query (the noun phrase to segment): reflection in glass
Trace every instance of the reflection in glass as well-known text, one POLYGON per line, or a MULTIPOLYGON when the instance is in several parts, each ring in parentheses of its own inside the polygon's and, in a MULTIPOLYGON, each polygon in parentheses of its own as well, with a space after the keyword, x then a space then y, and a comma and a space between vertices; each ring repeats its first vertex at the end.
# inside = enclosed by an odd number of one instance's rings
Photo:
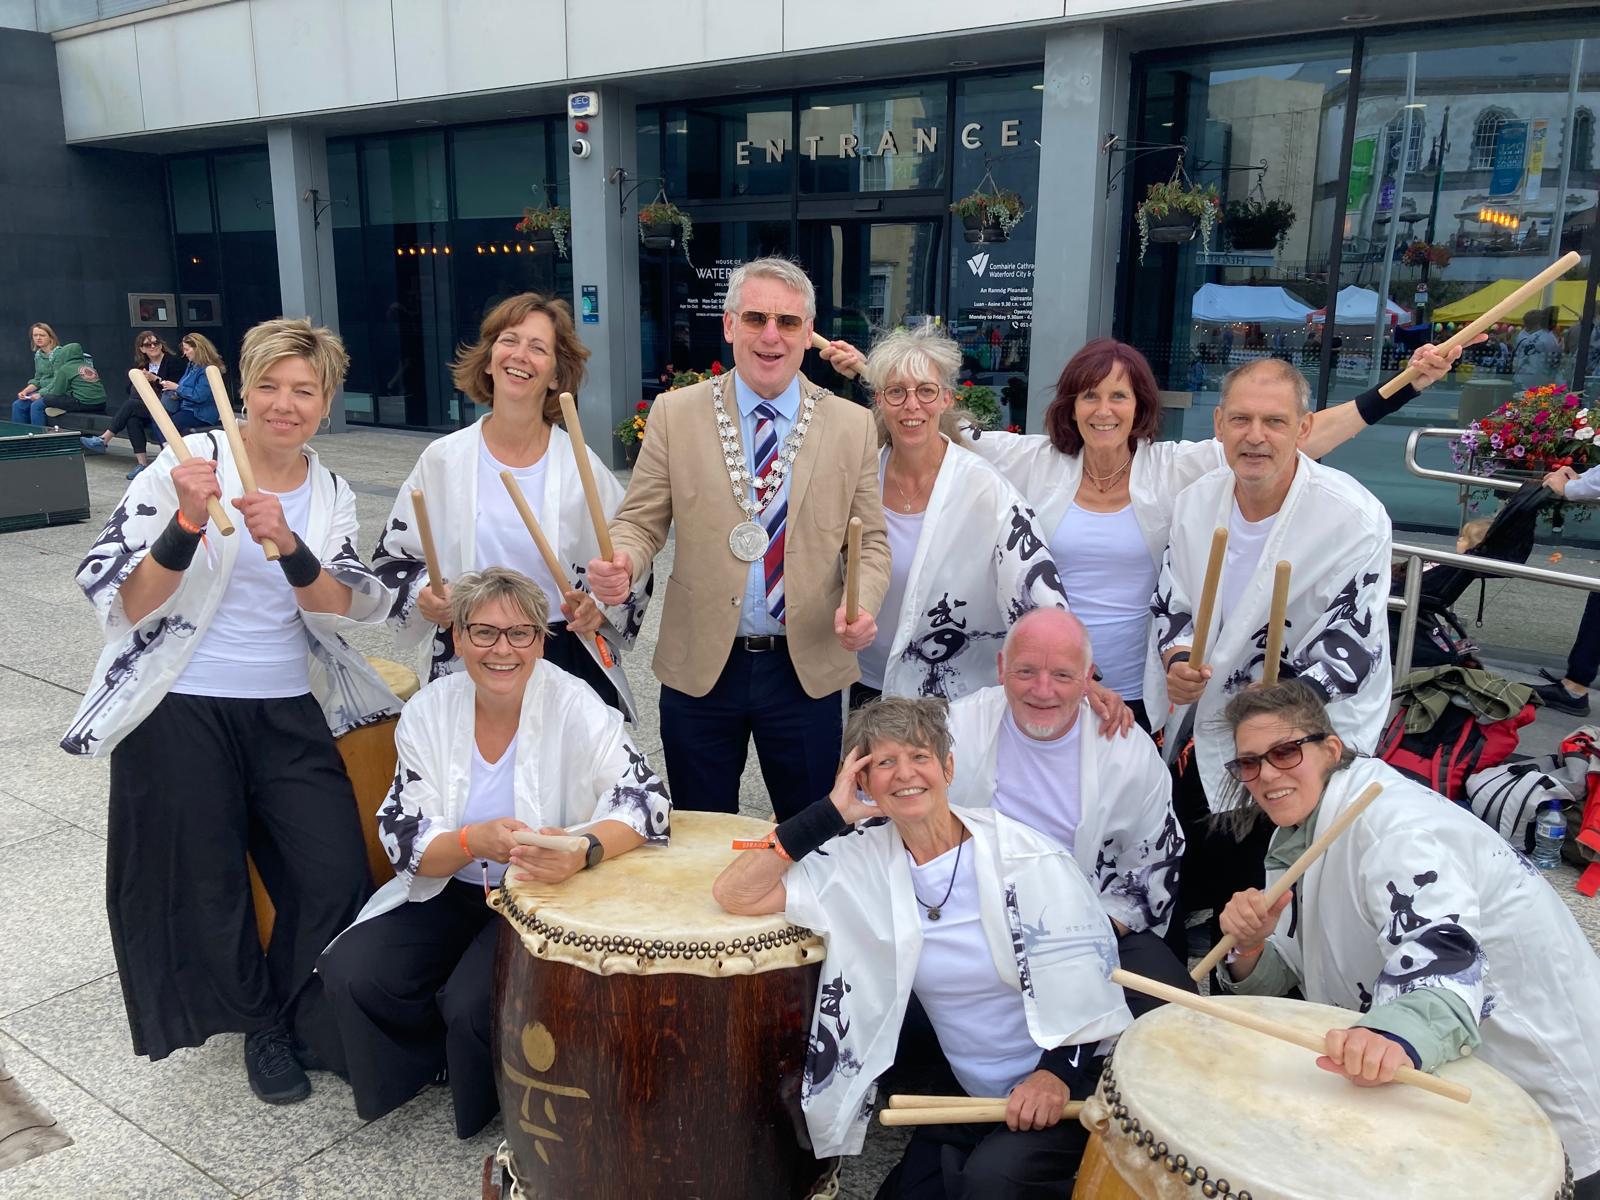
POLYGON ((711 200, 747 196, 783 195, 792 191, 794 162, 791 100, 787 97, 765 97, 741 102, 668 107, 660 112, 664 149, 660 152, 661 170, 646 173, 642 156, 640 172, 646 191, 652 190, 656 182, 651 175, 664 174, 666 191, 671 199, 711 200))
POLYGON ((943 80, 890 87, 804 94, 800 99, 798 152, 801 193, 867 192, 935 189, 944 187, 945 144, 941 141, 954 135, 947 122, 947 85, 943 80))

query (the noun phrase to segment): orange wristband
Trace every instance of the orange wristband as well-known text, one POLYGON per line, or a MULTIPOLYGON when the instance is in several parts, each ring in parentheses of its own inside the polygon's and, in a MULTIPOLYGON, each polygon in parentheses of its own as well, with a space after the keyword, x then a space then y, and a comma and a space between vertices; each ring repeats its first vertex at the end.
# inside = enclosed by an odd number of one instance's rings
POLYGON ((191 534, 199 535, 203 533, 203 526, 197 526, 191 523, 186 517, 180 508, 176 513, 176 519, 180 528, 191 534))
POLYGON ((458 839, 460 847, 469 860, 475 857, 469 847, 467 837, 467 832, 471 825, 469 824, 462 827, 458 832, 458 839))

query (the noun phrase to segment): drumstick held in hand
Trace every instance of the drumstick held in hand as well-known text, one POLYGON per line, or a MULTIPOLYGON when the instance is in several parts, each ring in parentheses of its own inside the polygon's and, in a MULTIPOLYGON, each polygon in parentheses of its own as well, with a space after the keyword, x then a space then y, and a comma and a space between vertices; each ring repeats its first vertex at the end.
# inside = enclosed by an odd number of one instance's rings
MULTIPOLYGON (((1373 782, 1366 787, 1349 806, 1329 825, 1264 894, 1263 898, 1268 907, 1277 904, 1342 833, 1358 818, 1383 790, 1382 783, 1373 782)), ((1192 979, 1198 981, 1206 976, 1236 945, 1236 938, 1225 934, 1190 973, 1192 979)))
MULTIPOLYGON (((1505 314, 1515 309, 1536 293, 1543 289, 1579 264, 1581 257, 1577 251, 1571 251, 1523 284, 1504 299, 1439 345, 1438 349, 1446 354, 1455 347, 1463 347, 1496 322, 1505 314)), ((1386 399, 1390 398, 1404 386, 1414 382, 1420 373, 1410 366, 1378 388, 1380 395, 1386 399)))
MULTIPOLYGON (((214 365, 205 367, 205 373, 222 426, 233 453, 237 470, 246 493, 253 494, 258 491, 253 472, 220 369, 214 365)), ((260 543, 267 561, 278 561, 282 554, 275 541, 267 537, 260 543)))
POLYGON ((1214 532, 1210 554, 1194 628, 1194 638, 1191 648, 1190 665, 1198 672, 1205 664, 1208 636, 1221 574, 1225 559, 1228 540, 1228 530, 1219 526, 1214 532))
POLYGON ((847 529, 847 544, 845 582, 845 618, 847 624, 852 624, 857 620, 859 613, 859 564, 863 526, 861 518, 851 517, 847 529))
MULTIPOLYGON (((150 385, 143 369, 135 368, 128 371, 128 377, 143 401, 152 420, 160 431, 179 462, 188 461, 193 455, 150 385)), ((207 512, 221 535, 227 536, 234 533, 234 528, 217 496, 207 500, 207 512)))
POLYGON ((429 588, 437 598, 443 599, 445 584, 441 574, 439 562, 423 493, 418 489, 413 489, 411 496, 416 524, 430 578, 429 588))
MULTIPOLYGON (((893 1097, 889 1107, 879 1112, 880 1124, 888 1127, 1001 1122, 1005 1120, 1008 1101, 1004 1098, 975 1100, 964 1097, 918 1097, 931 1103, 926 1107, 895 1106, 893 1097)), ((1082 1109, 1083 1101, 1071 1100, 1064 1105, 1062 1117, 1067 1120, 1077 1119, 1082 1109)))
MULTIPOLYGON (((1110 980, 1115 984, 1293 1044, 1301 1046, 1319 1055, 1326 1055, 1325 1037, 1305 1032, 1290 1025, 1251 1013, 1238 1006, 1199 996, 1121 969, 1111 971, 1110 980)), ((1472 1090, 1465 1085, 1431 1075, 1411 1067, 1401 1067, 1396 1071, 1394 1082, 1408 1085, 1462 1103, 1470 1103, 1472 1090)))
POLYGON ((1274 686, 1278 680, 1285 628, 1286 613, 1291 575, 1291 563, 1281 559, 1276 565, 1262 680, 1264 686, 1274 686))
MULTIPOLYGON (((566 574, 515 478, 509 470, 501 470, 500 476, 505 487, 535 543, 548 571, 558 587, 569 587, 566 574)), ((603 665, 608 667, 614 664, 605 642, 597 633, 593 635, 603 665)))
POLYGON ((599 556, 608 563, 614 558, 614 551, 601 501, 595 480, 574 397, 570 392, 561 392, 559 399, 564 423, 571 442, 578 472, 598 541, 599 556))
POLYGON ((586 851, 588 847, 588 839, 573 835, 554 835, 525 830, 518 830, 513 834, 514 840, 521 844, 562 852, 586 851))
MULTIPOLYGON (((845 378, 855 378, 859 376, 863 382, 869 382, 864 374, 852 367, 834 365, 834 369, 845 378)), ((830 349, 832 345, 830 341, 821 334, 814 331, 812 335, 812 346, 819 351, 830 349)))

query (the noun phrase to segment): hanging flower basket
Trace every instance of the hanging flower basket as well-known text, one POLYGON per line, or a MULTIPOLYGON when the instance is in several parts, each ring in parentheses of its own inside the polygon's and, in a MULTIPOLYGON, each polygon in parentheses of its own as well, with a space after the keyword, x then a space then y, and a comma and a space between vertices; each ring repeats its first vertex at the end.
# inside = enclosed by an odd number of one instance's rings
POLYGON ((515 227, 517 233, 528 235, 536 248, 550 246, 564 258, 569 255, 568 242, 571 224, 570 210, 560 205, 525 208, 523 217, 515 227))
POLYGON ((1230 248, 1240 251, 1274 250, 1280 248, 1296 220, 1295 210, 1288 202, 1276 199, 1266 201, 1252 198, 1239 201, 1231 201, 1226 205, 1224 233, 1230 248))
POLYGON ((1140 234, 1139 260, 1142 264, 1150 243, 1179 244, 1190 242, 1198 231, 1202 247, 1208 246, 1221 209, 1219 192, 1215 186, 1195 187, 1181 176, 1181 168, 1170 181, 1151 185, 1146 198, 1136 206, 1135 217, 1140 234))
POLYGON ((692 237, 692 218, 663 197, 641 207, 639 214, 640 241, 647 250, 670 250, 681 241, 686 261, 688 260, 688 245, 692 237))
POLYGON ((1003 190, 985 191, 980 189, 961 198, 950 206, 950 211, 962 220, 965 240, 970 243, 997 243, 1007 241, 1011 233, 1022 220, 1026 211, 1020 196, 1015 192, 1003 190))

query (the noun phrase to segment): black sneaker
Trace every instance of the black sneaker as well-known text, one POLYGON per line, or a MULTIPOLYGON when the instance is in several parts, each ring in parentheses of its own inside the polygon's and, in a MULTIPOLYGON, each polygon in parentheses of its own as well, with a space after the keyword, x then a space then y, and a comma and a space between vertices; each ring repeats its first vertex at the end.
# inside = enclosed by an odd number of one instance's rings
POLYGON ((1588 716, 1590 712, 1588 693, 1574 696, 1563 683, 1556 682, 1550 684, 1536 687, 1531 690, 1544 706, 1576 716, 1588 716))
POLYGON ((247 1035, 245 1046, 245 1061, 251 1089, 260 1100, 270 1104, 287 1104, 300 1101, 310 1096, 311 1088, 308 1078, 293 1054, 290 1037, 280 1025, 247 1035))

